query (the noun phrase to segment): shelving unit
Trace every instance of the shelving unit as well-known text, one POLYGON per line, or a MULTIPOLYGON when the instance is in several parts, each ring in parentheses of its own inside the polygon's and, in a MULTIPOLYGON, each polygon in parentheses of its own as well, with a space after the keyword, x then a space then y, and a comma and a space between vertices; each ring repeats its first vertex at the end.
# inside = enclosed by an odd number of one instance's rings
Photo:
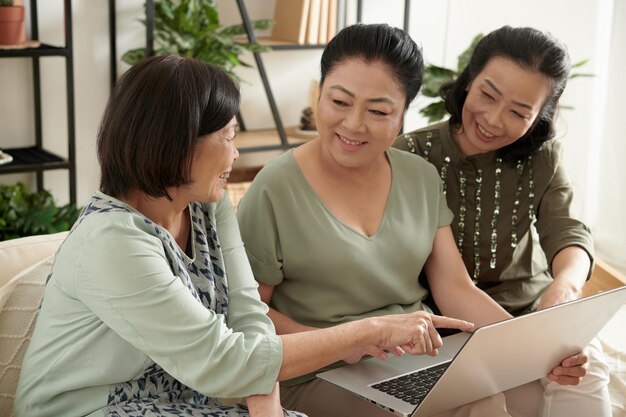
MULTIPOLYGON (((32 59, 34 95, 34 113, 35 132, 34 145, 24 147, 2 149, 14 158, 10 164, 0 165, 0 174, 35 172, 38 191, 43 189, 43 174, 45 170, 68 169, 70 202, 76 204, 75 141, 75 122, 73 66, 71 0, 64 0, 64 26, 65 46, 60 47, 42 43, 37 48, 14 49, 0 49, 0 58, 10 58, 23 57, 32 59), (66 70, 67 118, 68 129, 67 150, 67 159, 46 150, 43 146, 40 57, 56 56, 65 58, 66 70)), ((31 36, 33 40, 39 40, 38 25, 37 0, 32 0, 30 4, 31 36)))

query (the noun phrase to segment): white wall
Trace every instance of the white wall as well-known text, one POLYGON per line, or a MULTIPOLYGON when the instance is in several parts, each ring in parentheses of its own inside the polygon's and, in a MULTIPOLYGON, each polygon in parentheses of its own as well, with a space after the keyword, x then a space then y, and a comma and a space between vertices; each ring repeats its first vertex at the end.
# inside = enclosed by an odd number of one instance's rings
POLYGON ((610 41, 605 44, 608 50, 607 82, 602 89, 606 96, 605 105, 599 109, 599 125, 591 126, 588 138, 588 149, 594 150, 596 175, 590 175, 587 198, 587 211, 596 241, 596 248, 608 262, 626 272, 626 258, 625 254, 626 238, 626 163, 626 123, 624 123, 624 94, 626 90, 626 80, 623 73, 626 68, 626 0, 616 0, 613 16, 614 25, 608 29, 611 33, 610 41))
MULTIPOLYGON (((550 32, 568 45, 572 60, 591 59, 584 69, 597 75, 593 78, 573 80, 568 87, 561 102, 576 108, 562 112, 558 133, 566 139, 566 159, 577 194, 576 210, 593 228, 595 235, 604 243, 597 245, 605 252, 623 253, 626 240, 626 227, 623 219, 626 188, 619 177, 606 177, 600 167, 621 166, 626 156, 623 140, 626 133, 622 121, 621 101, 626 89, 622 75, 626 70, 626 0, 529 0, 522 2, 490 0, 436 0, 428 2, 411 2, 410 33, 423 48, 426 60, 438 65, 455 66, 457 57, 477 32, 485 33, 503 25, 526 25, 550 32), (601 151, 601 145, 610 146, 609 151, 601 151)), ((74 0, 73 4, 74 34, 78 202, 83 205, 98 185, 99 174, 94 148, 97 129, 109 92, 109 55, 107 1, 74 0)), ((307 101, 310 83, 319 77, 320 50, 274 51, 263 56, 282 117, 287 125, 296 124, 307 101)), ((29 60, 5 59, 0 61, 0 147, 23 146, 33 136, 31 70, 29 60)), ((44 140, 47 147, 65 156, 65 116, 64 61, 60 58, 43 58, 42 63, 44 126, 44 140)), ((242 85, 242 113, 249 128, 272 127, 271 114, 256 70, 241 69, 240 76, 248 82, 242 85)), ((144 28, 137 20, 143 18, 143 0, 117 1, 117 38, 118 54, 144 43, 144 28)), ((62 43, 62 2, 39 0, 41 38, 50 43, 62 43)), ((402 26, 403 0, 364 0, 364 22, 384 22, 402 26)), ((61 203, 67 201, 67 176, 63 171, 46 173, 46 184, 61 203)), ((272 18, 274 0, 247 0, 251 18, 272 18)), ((233 0, 218 0, 218 7, 223 24, 241 22, 233 0)), ((423 99, 418 99, 407 113, 406 130, 422 126, 427 123, 417 115, 417 109, 423 105, 423 99)), ((0 176, 0 182, 11 182, 20 179, 32 182, 32 175, 0 176)), ((347 0, 351 6, 350 19, 355 19, 355 0, 347 0)), ((623 256, 614 254, 617 263, 622 262, 623 256)), ((128 67, 119 61, 120 73, 128 67)))

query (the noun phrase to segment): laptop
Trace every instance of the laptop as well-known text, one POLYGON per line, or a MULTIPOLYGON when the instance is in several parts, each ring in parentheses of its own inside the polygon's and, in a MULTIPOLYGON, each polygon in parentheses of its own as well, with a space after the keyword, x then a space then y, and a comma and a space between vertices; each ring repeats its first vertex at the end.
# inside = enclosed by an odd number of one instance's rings
POLYGON ((343 388, 399 416, 422 417, 450 409, 527 383, 545 376, 565 358, 582 350, 626 302, 626 286, 615 289, 479 328, 472 333, 458 333, 444 338, 437 357, 425 355, 414 356, 407 354, 401 357, 390 356, 386 361, 371 359, 318 374, 317 377, 343 388))

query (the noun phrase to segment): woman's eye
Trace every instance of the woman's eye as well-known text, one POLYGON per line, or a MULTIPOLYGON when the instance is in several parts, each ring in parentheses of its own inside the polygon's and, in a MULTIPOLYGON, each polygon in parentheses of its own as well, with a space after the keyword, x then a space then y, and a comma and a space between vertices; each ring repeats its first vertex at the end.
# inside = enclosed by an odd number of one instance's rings
POLYGON ((489 94, 483 91, 482 94, 482 95, 488 99, 493 101, 493 97, 489 94))
POLYGON ((378 110, 373 110, 373 109, 369 111, 371 113, 378 116, 386 116, 388 113, 378 110))
POLYGON ((332 102, 337 105, 339 106, 343 106, 347 105, 347 103, 341 100, 337 99, 333 99, 332 102))
POLYGON ((512 111, 512 113, 516 115, 516 116, 520 118, 524 119, 528 118, 526 116, 521 114, 516 111, 512 111))

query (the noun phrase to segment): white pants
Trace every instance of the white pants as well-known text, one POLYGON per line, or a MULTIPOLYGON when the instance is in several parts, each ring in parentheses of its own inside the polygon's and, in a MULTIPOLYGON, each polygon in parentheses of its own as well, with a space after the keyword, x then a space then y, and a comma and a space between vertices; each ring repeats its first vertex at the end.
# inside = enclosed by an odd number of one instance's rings
MULTIPOLYGON (((589 370, 578 386, 563 386, 544 378, 436 415, 438 417, 611 417, 611 405, 608 391, 609 373, 599 342, 595 339, 587 349, 589 356, 589 370)), ((323 380, 316 379, 307 383, 291 387, 281 387, 281 400, 285 408, 305 413, 310 417, 389 417, 393 415, 389 412, 323 380)))

